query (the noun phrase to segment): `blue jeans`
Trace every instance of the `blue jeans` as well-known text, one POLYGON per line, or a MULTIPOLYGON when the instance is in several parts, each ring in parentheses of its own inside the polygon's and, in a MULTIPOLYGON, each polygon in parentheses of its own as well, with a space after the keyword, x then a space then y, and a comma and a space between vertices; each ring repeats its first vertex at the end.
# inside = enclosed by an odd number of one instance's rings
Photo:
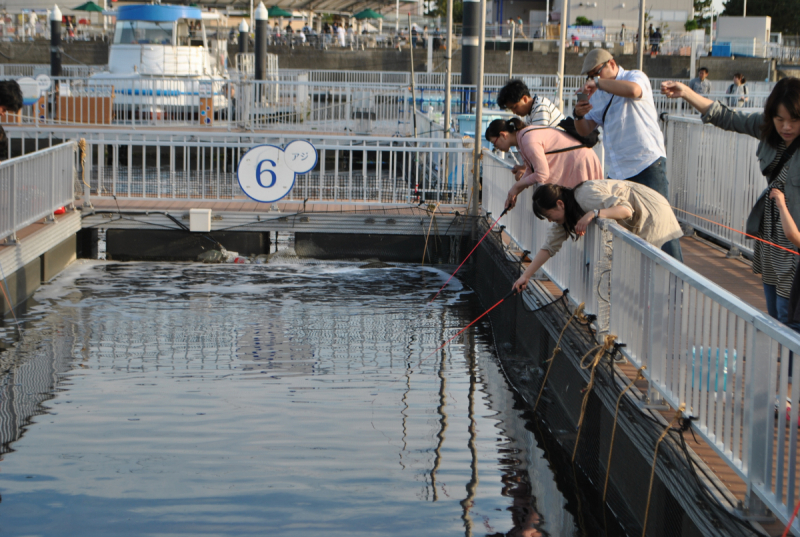
MULTIPOLYGON (((789 323, 789 299, 777 295, 776 286, 762 283, 767 305, 768 314, 795 331, 800 332, 800 323, 789 323)), ((788 375, 792 376, 793 357, 793 353, 790 352, 789 357, 788 375)))
MULTIPOLYGON (((647 168, 638 174, 627 179, 628 180, 644 185, 658 192, 668 200, 669 188, 666 172, 666 159, 662 156, 647 168)), ((683 263, 682 252, 679 239, 674 239, 666 243, 661 247, 662 251, 683 263)))
POLYGON ((763 283, 763 287, 769 315, 780 322, 788 325, 789 309, 789 300, 776 294, 776 286, 763 283))

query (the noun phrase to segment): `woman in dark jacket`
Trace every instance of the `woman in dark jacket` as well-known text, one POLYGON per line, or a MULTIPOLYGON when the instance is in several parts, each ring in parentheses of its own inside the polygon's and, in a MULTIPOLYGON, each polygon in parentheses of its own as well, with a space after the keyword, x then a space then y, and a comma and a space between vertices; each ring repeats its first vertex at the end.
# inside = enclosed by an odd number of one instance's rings
MULTIPOLYGON (((760 169, 767 179, 767 188, 783 191, 788 212, 795 222, 800 222, 800 145, 800 78, 785 78, 778 82, 771 93, 762 112, 750 114, 734 111, 717 101, 712 101, 697 94, 682 83, 670 81, 662 83, 662 93, 672 98, 681 97, 701 113, 703 122, 712 124, 723 129, 749 135, 760 140, 756 151, 760 169)), ((791 324, 789 317, 789 302, 798 256, 791 252, 756 241, 754 249, 753 272, 761 275, 769 314, 785 324, 791 324)), ((781 222, 780 211, 773 196, 765 200, 763 213, 758 224, 758 237, 792 251, 795 247, 787 237, 781 222)))

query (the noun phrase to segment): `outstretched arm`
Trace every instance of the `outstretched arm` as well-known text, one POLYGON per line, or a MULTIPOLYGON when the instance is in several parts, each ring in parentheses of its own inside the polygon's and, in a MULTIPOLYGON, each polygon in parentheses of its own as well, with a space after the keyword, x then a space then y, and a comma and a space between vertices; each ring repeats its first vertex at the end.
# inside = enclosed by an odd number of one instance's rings
POLYGON ((669 98, 682 98, 700 113, 705 114, 714 102, 698 94, 682 83, 673 81, 666 81, 661 83, 661 93, 665 95, 669 98))
POLYGON ((542 249, 536 255, 526 269, 523 274, 513 285, 513 289, 518 293, 520 293, 526 289, 530 279, 545 263, 551 256, 549 251, 542 249))

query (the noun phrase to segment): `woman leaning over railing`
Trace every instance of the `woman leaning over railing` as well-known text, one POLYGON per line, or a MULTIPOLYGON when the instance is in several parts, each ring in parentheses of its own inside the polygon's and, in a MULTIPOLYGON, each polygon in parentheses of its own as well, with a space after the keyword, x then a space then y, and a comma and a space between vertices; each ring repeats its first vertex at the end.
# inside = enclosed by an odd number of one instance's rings
POLYGON ((700 112, 704 123, 710 123, 722 129, 749 135, 760 140, 756 151, 760 168, 767 181, 767 186, 748 217, 746 225, 746 232, 782 248, 759 241, 755 243, 753 258, 753 272, 761 275, 769 314, 784 324, 790 324, 789 313, 789 297, 797 265, 796 250, 784 231, 781 221, 779 208, 768 194, 771 189, 776 189, 784 193, 788 211, 795 222, 800 222, 800 152, 796 151, 800 145, 800 78, 785 78, 777 83, 767 100, 763 113, 745 113, 732 110, 718 101, 712 101, 699 95, 680 82, 668 81, 662 83, 661 92, 671 98, 682 98, 700 112))

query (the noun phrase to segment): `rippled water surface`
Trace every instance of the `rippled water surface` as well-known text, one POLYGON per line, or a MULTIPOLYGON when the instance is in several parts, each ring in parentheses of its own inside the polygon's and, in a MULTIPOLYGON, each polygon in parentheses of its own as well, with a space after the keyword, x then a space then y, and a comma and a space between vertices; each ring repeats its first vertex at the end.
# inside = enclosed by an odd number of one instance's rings
MULTIPOLYGON (((484 325, 455 340, 444 353, 428 354, 484 310, 472 293, 454 281, 432 307, 424 307, 427 298, 444 283, 444 272, 416 267, 368 269, 345 263, 265 265, 128 264, 90 262, 74 265, 36 296, 41 305, 26 314, 26 338, 1 353, 0 430, 3 455, 0 465, 0 535, 449 535, 470 534, 569 535, 575 528, 547 464, 519 414, 493 353, 489 328, 484 325)), ((0 337, 9 343, 14 329, 6 324, 0 337)))

